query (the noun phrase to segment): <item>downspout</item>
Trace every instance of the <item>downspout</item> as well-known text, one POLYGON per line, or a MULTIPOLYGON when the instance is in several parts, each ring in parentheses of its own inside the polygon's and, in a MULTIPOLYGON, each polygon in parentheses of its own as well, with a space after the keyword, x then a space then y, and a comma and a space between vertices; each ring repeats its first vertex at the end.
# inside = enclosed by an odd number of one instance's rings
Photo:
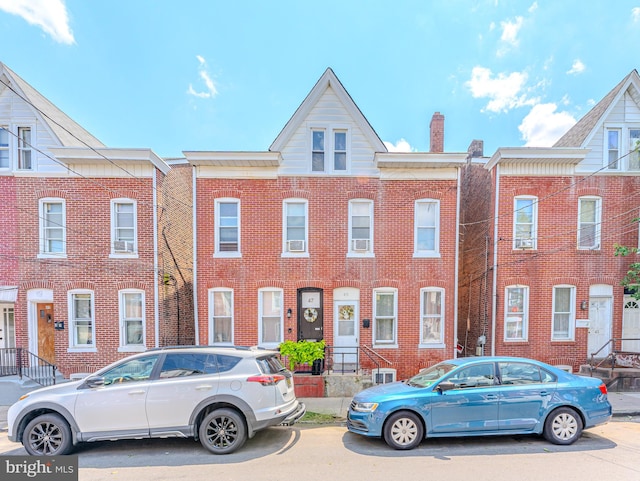
POLYGON ((462 169, 458 167, 457 191, 456 200, 456 239, 455 248, 454 293, 454 336, 453 357, 458 358, 457 345, 459 344, 458 339, 458 300, 459 288, 458 284, 459 278, 459 253, 460 231, 460 214, 461 192, 461 185, 462 169))
POLYGON ((498 235, 499 211, 499 192, 500 176, 499 172, 500 168, 498 163, 495 167, 496 170, 494 217, 494 232, 493 237, 494 241, 493 258, 492 302, 491 353, 492 357, 496 355, 495 342, 496 344, 496 323, 497 315, 496 311, 497 307, 497 287, 498 235))
POLYGON ((153 171, 153 223, 154 227, 153 231, 154 257, 154 323, 155 347, 159 347, 159 267, 158 258, 159 260, 158 237, 158 227, 157 180, 158 170, 154 168, 153 171))
POLYGON ((200 345, 199 337, 198 294, 198 280, 197 257, 197 251, 198 247, 197 240, 197 199, 196 178, 197 180, 196 171, 196 166, 193 166, 192 175, 192 215, 193 257, 193 291, 194 313, 194 323, 195 345, 200 345))

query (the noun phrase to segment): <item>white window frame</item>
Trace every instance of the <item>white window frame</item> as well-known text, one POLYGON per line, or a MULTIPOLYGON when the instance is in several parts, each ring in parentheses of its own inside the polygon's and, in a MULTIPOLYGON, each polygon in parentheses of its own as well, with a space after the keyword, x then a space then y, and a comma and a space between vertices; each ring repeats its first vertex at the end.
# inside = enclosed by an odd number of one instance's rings
POLYGON ((119 352, 140 352, 146 350, 146 331, 145 312, 146 308, 145 291, 138 289, 123 289, 118 292, 119 304, 119 317, 120 343, 119 352), (140 296, 141 308, 141 316, 138 318, 127 318, 125 297, 129 295, 135 295, 140 296), (129 344, 127 342, 127 324, 130 322, 141 322, 141 336, 142 342, 129 344))
POLYGON ((445 348, 445 343, 444 339, 446 323, 445 322, 445 290, 437 287, 425 287, 420 290, 420 323, 419 330, 420 348, 445 348), (425 338, 425 324, 428 319, 438 319, 440 326, 440 336, 436 339, 431 339, 425 338), (426 313, 426 307, 425 298, 427 294, 436 294, 439 296, 440 314, 426 313))
POLYGON ((38 258, 65 258, 67 255, 67 240, 66 217, 66 203, 65 199, 59 198, 41 198, 39 201, 39 251, 38 258), (52 204, 61 204, 62 225, 59 227, 62 231, 62 239, 56 239, 62 243, 62 251, 58 252, 52 252, 47 249, 48 241, 49 237, 47 232, 50 228, 46 226, 48 219, 45 206, 52 204))
POLYGON ((283 200, 283 218, 282 223, 283 227, 282 238, 282 257, 309 257, 308 243, 309 239, 308 234, 309 229, 308 200, 299 198, 291 198, 283 200), (288 239, 288 231, 289 207, 293 205, 299 205, 302 204, 304 211, 304 239, 288 239), (300 245, 298 241, 302 241, 302 245, 300 245), (297 247, 303 247, 300 249, 297 247))
MULTIPOLYGON (((631 131, 637 131, 640 135, 640 125, 638 126, 629 126, 626 132, 627 141, 626 144, 628 147, 628 154, 626 158, 626 170, 629 172, 640 172, 640 145, 636 146, 633 145, 633 141, 631 135, 631 131), (635 162, 635 168, 630 167, 632 162, 635 162)), ((640 137, 636 137, 636 142, 640 142, 640 137)))
POLYGON ((374 204, 372 200, 368 199, 349 199, 348 216, 348 246, 347 257, 374 257, 374 204), (359 238, 353 238, 353 232, 354 204, 365 204, 368 206, 369 228, 369 239, 359 238), (357 241, 367 240, 366 249, 358 249, 357 241))
POLYGON ((234 293, 233 289, 223 287, 219 288, 215 288, 209 289, 209 344, 214 345, 234 345, 234 329, 235 325, 234 318, 234 293), (227 341, 219 339, 216 339, 215 332, 216 331, 215 326, 217 318, 224 318, 230 317, 230 339, 227 341), (216 312, 215 305, 216 305, 215 296, 220 293, 228 293, 229 297, 229 304, 230 316, 220 315, 216 312))
POLYGON ((258 345, 261 347, 270 348, 274 348, 284 341, 284 297, 283 290, 279 288, 261 288, 258 292, 258 345), (267 318, 266 314, 271 314, 268 317, 273 318, 278 318, 277 332, 275 333, 278 338, 274 341, 264 341, 265 333, 263 318, 267 318), (264 297, 266 293, 279 296, 279 306, 273 306, 279 308, 278 312, 265 313, 263 308, 264 302, 264 297))
POLYGON ((512 285, 510 286, 506 286, 504 292, 505 296, 504 309, 504 333, 503 337, 505 342, 524 342, 528 341, 529 300, 529 286, 519 285, 512 285), (522 315, 521 336, 509 336, 509 324, 519 322, 515 320, 509 320, 509 313, 514 313, 522 315), (514 290, 518 289, 522 290, 522 310, 513 310, 516 305, 510 305, 510 302, 514 300, 514 296, 510 295, 510 290, 514 290))
POLYGON ((33 147, 35 144, 35 128, 30 125, 19 125, 17 128, 16 151, 16 170, 29 172, 34 170, 35 158, 35 150, 33 147), (23 167, 23 156, 25 153, 29 153, 29 167, 23 167), (22 134, 25 130, 29 132, 29 141, 24 141, 22 134))
POLYGON ((6 131, 6 144, 0 143, 0 153, 4 153, 6 160, 6 165, 0 165, 0 170, 10 170, 11 166, 11 132, 8 125, 0 125, 0 130, 6 131))
POLYGON ((377 288, 373 290, 373 321, 372 338, 373 346, 377 348, 398 348, 398 340, 397 336, 398 330, 398 290, 395 288, 377 288), (384 316, 378 315, 377 299, 376 299, 379 294, 384 295, 393 295, 393 316, 384 316), (392 333, 392 339, 378 339, 377 333, 378 329, 378 319, 384 317, 384 319, 389 319, 393 322, 392 333))
POLYGON ((440 219, 440 201, 435 199, 420 199, 415 201, 414 206, 414 257, 440 257, 439 249, 440 219), (433 226, 423 225, 425 226, 419 224, 419 215, 420 207, 424 205, 435 205, 435 222, 433 226), (434 249, 420 249, 419 236, 420 231, 425 229, 433 229, 434 233, 434 249))
POLYGON ((622 128, 618 126, 610 126, 605 128, 603 143, 603 162, 605 170, 614 171, 618 171, 621 169, 622 159, 622 147, 623 143, 622 134, 622 128), (609 133, 617 133, 617 148, 614 149, 610 148, 609 141, 609 133), (615 156, 615 160, 611 160, 611 156, 615 156))
POLYGON ((553 288, 552 313, 551 332, 551 341, 575 341, 576 298, 576 290, 575 286, 569 285, 555 285, 553 288), (559 289, 567 289, 570 291, 568 311, 558 311, 556 303, 557 295, 559 289), (569 317, 568 331, 566 336, 556 336, 556 321, 558 316, 565 316, 568 315, 569 317))
POLYGON ((111 252, 110 257, 127 258, 138 258, 138 242, 137 219, 137 203, 135 200, 127 198, 111 199, 111 252), (118 224, 118 217, 117 206, 127 204, 133 206, 133 241, 124 241, 117 235, 120 228, 118 224), (131 242, 131 250, 116 250, 116 242, 131 242))
POLYGON ((602 208, 602 198, 597 196, 582 196, 578 198, 578 209, 577 244, 577 250, 601 250, 601 230, 602 208), (594 230, 594 243, 590 246, 582 246, 581 243, 582 229, 587 226, 593 226, 594 230), (595 218, 591 221, 583 221, 582 216, 583 206, 583 202, 595 202, 595 207, 594 214, 595 218))
POLYGON ((526 195, 524 196, 518 196, 514 197, 513 224, 513 239, 512 250, 533 250, 537 249, 537 234, 538 212, 538 197, 526 195), (526 222, 519 222, 518 215, 524 208, 524 206, 519 206, 519 201, 529 201, 531 209, 531 227, 530 238, 521 236, 518 235, 518 225, 530 225, 526 222))
POLYGON ((214 256, 217 257, 234 258, 241 257, 241 203, 239 198, 217 198, 214 203, 215 230, 214 235, 215 245, 214 256), (234 202, 237 206, 237 220, 236 224, 237 238, 237 251, 224 251, 220 250, 220 231, 221 227, 220 206, 222 204, 230 204, 234 202))
POLYGON ((84 289, 68 290, 68 328, 69 337, 68 339, 69 345, 68 352, 96 352, 95 306, 95 302, 94 291, 84 289), (89 318, 80 318, 76 317, 76 313, 74 299, 79 295, 90 295, 90 313, 89 318), (79 344, 77 341, 76 330, 78 322, 85 322, 88 321, 91 331, 91 342, 79 344))
POLYGON ((325 174, 338 175, 349 174, 351 170, 351 130, 349 125, 343 124, 338 124, 322 123, 320 124, 314 124, 309 126, 309 163, 309 172, 314 175, 319 174, 325 174), (320 131, 324 132, 324 151, 314 150, 313 137, 313 133, 320 131), (324 161, 323 170, 313 170, 313 152, 323 152, 324 156, 324 161), (335 157, 336 153, 345 153, 345 169, 335 169, 335 157), (345 133, 345 150, 337 150, 335 141, 336 133, 345 133))

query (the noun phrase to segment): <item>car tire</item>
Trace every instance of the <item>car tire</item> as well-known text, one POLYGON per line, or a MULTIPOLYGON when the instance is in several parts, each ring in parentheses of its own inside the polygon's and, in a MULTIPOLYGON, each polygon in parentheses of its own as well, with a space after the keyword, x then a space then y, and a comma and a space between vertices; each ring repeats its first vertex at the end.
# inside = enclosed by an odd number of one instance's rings
POLYGON ((581 435, 583 428, 582 419, 576 411, 567 407, 562 407, 552 411, 545 421, 544 430, 544 436, 550 443, 561 445, 569 445, 575 442, 581 435))
POLYGON ((411 412, 406 411, 395 413, 389 417, 384 427, 384 440, 389 446, 397 450, 409 450, 414 448, 420 444, 424 437, 424 430, 422 422, 417 415, 411 412))
POLYGON ((69 426, 65 419, 56 414, 45 414, 32 419, 26 426, 22 438, 22 443, 28 454, 36 456, 51 456, 68 454, 72 449, 73 445, 71 431, 69 426))
POLYGON ((237 411, 225 408, 215 410, 205 416, 199 428, 199 439, 202 445, 212 453, 217 454, 229 454, 243 446, 247 439, 247 431, 244 419, 237 411))

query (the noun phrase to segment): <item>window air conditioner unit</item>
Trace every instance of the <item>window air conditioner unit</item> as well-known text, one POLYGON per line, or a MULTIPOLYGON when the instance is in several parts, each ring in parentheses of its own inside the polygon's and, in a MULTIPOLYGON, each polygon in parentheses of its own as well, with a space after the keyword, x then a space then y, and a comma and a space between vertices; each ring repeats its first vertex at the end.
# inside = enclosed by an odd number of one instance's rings
POLYGON ((287 248, 289 252, 304 252, 305 250, 305 241, 303 240, 291 240, 287 241, 287 248))
POLYGON ((356 251, 368 251, 369 249, 369 239, 353 239, 352 242, 353 250, 356 251))
POLYGON ((125 241, 115 241, 114 244, 114 252, 121 252, 132 253, 134 250, 134 246, 133 242, 125 241))
POLYGON ((516 238, 515 241, 515 248, 518 249, 532 249, 533 247, 533 239, 529 238, 516 238))
POLYGON ((396 381, 396 369, 386 368, 379 369, 372 369, 372 382, 375 384, 384 384, 391 383, 396 381))

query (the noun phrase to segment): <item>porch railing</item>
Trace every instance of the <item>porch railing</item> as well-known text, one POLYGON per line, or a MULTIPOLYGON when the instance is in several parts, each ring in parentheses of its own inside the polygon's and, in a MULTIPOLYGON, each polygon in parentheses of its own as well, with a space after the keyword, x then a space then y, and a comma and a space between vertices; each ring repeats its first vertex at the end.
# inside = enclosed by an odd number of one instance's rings
POLYGON ((611 367, 611 373, 613 373, 617 362, 620 367, 629 367, 619 363, 619 361, 623 356, 627 358, 634 358, 640 363, 640 352, 622 350, 622 341, 640 341, 640 338, 611 338, 599 349, 591 354, 590 361, 590 366, 591 374, 596 369, 604 365, 611 367), (608 348, 610 348, 607 355, 600 357, 597 356, 608 348))
POLYGON ((45 360, 23 348, 2 348, 0 351, 0 376, 13 376, 17 375, 21 380, 25 377, 43 386, 48 386, 56 383, 56 373, 57 369, 55 365, 45 360))

